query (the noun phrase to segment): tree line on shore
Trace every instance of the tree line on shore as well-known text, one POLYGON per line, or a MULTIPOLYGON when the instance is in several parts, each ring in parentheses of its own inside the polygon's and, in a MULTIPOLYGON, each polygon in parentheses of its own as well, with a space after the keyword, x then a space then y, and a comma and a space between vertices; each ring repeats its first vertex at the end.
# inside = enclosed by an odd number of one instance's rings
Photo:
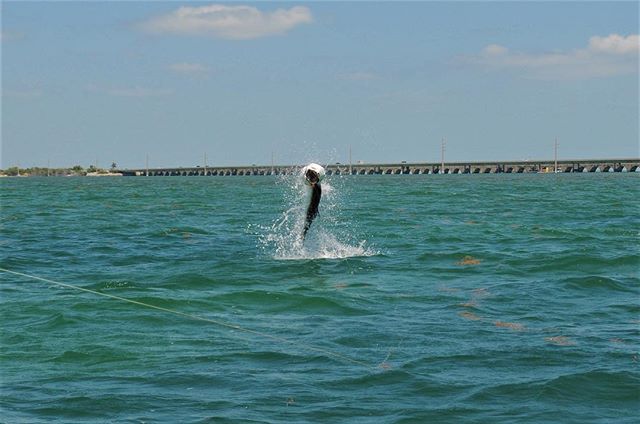
POLYGON ((69 168, 56 168, 40 167, 20 168, 16 166, 5 169, 0 169, 0 175, 5 176, 85 176, 88 174, 107 174, 116 172, 117 166, 114 161, 109 169, 100 168, 93 165, 91 165, 86 169, 79 164, 69 168))

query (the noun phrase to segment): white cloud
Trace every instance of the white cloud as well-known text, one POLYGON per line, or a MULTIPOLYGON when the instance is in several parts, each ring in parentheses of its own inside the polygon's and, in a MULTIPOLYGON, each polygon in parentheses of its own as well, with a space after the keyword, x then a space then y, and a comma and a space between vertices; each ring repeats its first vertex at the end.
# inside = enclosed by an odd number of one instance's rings
POLYGON ((44 93, 41 89, 35 88, 31 88, 27 89, 16 90, 10 89, 2 89, 2 97, 7 97, 23 99, 32 99, 42 97, 44 93))
POLYGON ((148 88, 139 86, 127 87, 102 87, 91 84, 86 87, 89 92, 106 94, 111 96, 120 97, 133 97, 138 98, 167 96, 173 94, 173 91, 168 89, 162 89, 148 88))
POLYGON ((228 39, 242 40, 282 34, 295 27, 302 24, 310 23, 314 20, 308 7, 298 6, 287 9, 280 9, 270 12, 262 12, 255 7, 247 6, 229 6, 214 4, 209 6, 192 7, 184 6, 168 14, 155 17, 141 24, 140 27, 147 32, 161 34, 192 35, 200 35, 228 39))
POLYGON ((373 73, 367 72, 355 72, 351 73, 347 73, 338 75, 338 79, 352 81, 369 81, 377 79, 377 75, 373 73))
POLYGON ((496 44, 492 44, 487 46, 483 49, 483 54, 487 56, 496 56, 506 54, 508 51, 508 49, 502 46, 496 44))
POLYGON ((512 52, 506 47, 496 44, 492 44, 484 48, 479 55, 463 58, 464 62, 482 66, 488 69, 497 70, 514 70, 520 72, 522 76, 540 79, 583 79, 633 74, 638 72, 638 54, 640 50, 640 44, 638 35, 621 36, 614 33, 605 37, 595 36, 590 38, 588 47, 569 51, 558 51, 543 53, 512 52))
POLYGON ((107 89, 107 93, 114 96, 125 97, 136 97, 140 98, 145 97, 155 97, 164 96, 172 94, 172 90, 162 89, 153 89, 137 86, 134 87, 116 88, 107 89))
POLYGON ((204 76, 209 72, 209 68, 201 64, 197 63, 191 63, 184 62, 180 63, 175 63, 168 66, 169 70, 176 73, 189 76, 204 76))
POLYGON ((590 38, 589 45, 589 51, 616 54, 627 54, 638 53, 640 49, 640 39, 638 35, 630 35, 626 37, 615 34, 611 34, 610 36, 604 37, 595 36, 590 38))
POLYGON ((25 38, 25 34, 21 32, 14 31, 10 31, 2 30, 4 31, 0 31, 0 41, 3 42, 7 42, 21 40, 25 38))

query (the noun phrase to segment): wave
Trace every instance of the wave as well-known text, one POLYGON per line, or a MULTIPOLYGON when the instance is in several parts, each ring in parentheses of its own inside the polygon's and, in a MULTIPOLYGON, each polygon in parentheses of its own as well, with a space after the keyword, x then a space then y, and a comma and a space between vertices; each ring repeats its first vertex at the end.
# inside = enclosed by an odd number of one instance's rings
POLYGON ((49 360, 50 362, 59 363, 72 363, 76 364, 80 363, 84 365, 95 365, 107 363, 135 360, 139 356, 131 352, 104 346, 87 346, 85 347, 81 347, 77 350, 67 350, 49 360))
POLYGON ((627 372, 616 372, 601 370, 592 370, 586 372, 570 374, 559 376, 545 383, 542 388, 541 396, 546 396, 553 399, 560 400, 568 400, 579 399, 583 401, 590 398, 595 401, 602 402, 609 402, 614 404, 628 402, 637 402, 638 398, 638 387, 640 387, 640 377, 637 373, 627 372))
POLYGON ((624 254, 612 257, 605 257, 604 254, 599 255, 578 253, 573 252, 555 253, 556 258, 549 259, 548 255, 541 255, 537 258, 531 258, 525 266, 532 271, 542 272, 572 271, 578 269, 583 270, 594 269, 619 269, 623 267, 636 267, 638 263, 638 256, 633 254, 624 254))
POLYGON ((565 282, 566 286, 571 289, 582 290, 602 290, 609 291, 632 292, 637 292, 637 282, 627 284, 621 280, 603 276, 588 276, 586 277, 574 277, 566 279, 565 282))
POLYGON ((336 314, 343 315, 367 315, 371 312, 359 308, 355 308, 336 299, 329 298, 324 296, 313 296, 280 292, 271 292, 259 290, 235 292, 214 297, 216 302, 224 304, 235 305, 242 305, 247 308, 253 308, 258 307, 267 310, 272 313, 286 313, 290 314, 298 312, 302 315, 325 313, 332 316, 336 314))
MULTIPOLYGON (((614 414, 608 418, 627 418, 635 415, 638 397, 637 390, 640 380, 637 374, 625 372, 613 372, 601 370, 593 370, 557 376, 545 380, 535 379, 530 379, 507 383, 485 384, 472 390, 465 399, 468 403, 480 405, 506 398, 516 405, 523 405, 534 401, 550 411, 559 408, 563 410, 570 410, 575 422, 591 422, 595 413, 601 418, 610 413, 614 414)), ((556 417, 558 422, 564 422, 564 420, 556 417)))
POLYGON ((25 330, 32 329, 37 329, 40 331, 52 331, 77 322, 77 321, 69 316, 59 312, 46 311, 34 309, 29 311, 25 314, 28 318, 21 323, 21 327, 25 330))

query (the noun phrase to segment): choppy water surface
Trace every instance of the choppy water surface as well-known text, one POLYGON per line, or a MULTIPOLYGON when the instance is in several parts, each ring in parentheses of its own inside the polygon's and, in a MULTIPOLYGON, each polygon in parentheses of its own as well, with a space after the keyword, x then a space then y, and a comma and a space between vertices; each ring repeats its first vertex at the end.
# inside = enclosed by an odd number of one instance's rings
POLYGON ((2 422, 376 422, 509 423, 513 422, 612 423, 638 422, 640 377, 639 175, 485 175, 327 177, 319 215, 303 245, 298 238, 306 190, 294 177, 94 178, 1 179, 1 267, 142 303, 134 304, 4 272, 0 273, 2 422))

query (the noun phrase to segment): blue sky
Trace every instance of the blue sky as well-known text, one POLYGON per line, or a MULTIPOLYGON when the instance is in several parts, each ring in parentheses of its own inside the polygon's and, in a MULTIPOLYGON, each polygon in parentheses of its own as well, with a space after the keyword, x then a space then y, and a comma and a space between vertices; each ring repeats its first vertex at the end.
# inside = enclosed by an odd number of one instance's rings
POLYGON ((447 138, 446 160, 552 159, 554 139, 558 137, 560 158, 638 157, 639 153, 638 2, 311 2, 307 3, 121 2, 2 2, 2 167, 89 165, 143 167, 148 154, 150 166, 191 166, 202 163, 206 152, 209 165, 269 164, 273 155, 277 164, 348 162, 351 147, 353 162, 440 161, 440 140, 447 138))

